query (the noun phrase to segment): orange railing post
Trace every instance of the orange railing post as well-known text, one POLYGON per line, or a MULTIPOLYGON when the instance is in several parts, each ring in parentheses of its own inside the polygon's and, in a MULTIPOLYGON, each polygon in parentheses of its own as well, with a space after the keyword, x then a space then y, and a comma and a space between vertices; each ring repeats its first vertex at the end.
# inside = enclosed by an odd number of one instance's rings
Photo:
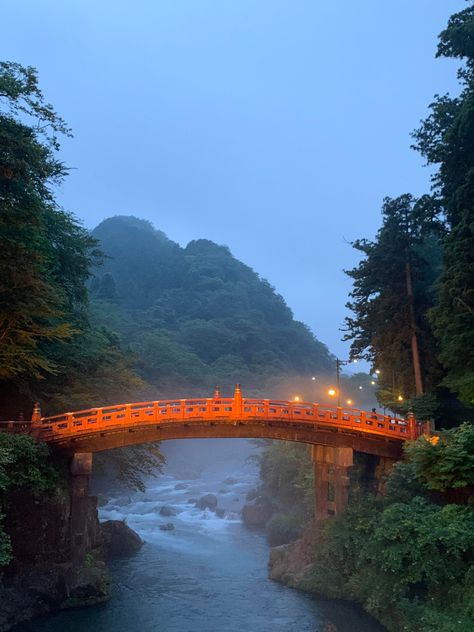
POLYGON ((411 439, 413 440, 417 438, 417 433, 416 422, 415 417, 413 412, 409 412, 407 416, 409 431, 410 440, 411 439))
POLYGON ((232 417, 238 419, 242 418, 243 406, 243 400, 240 383, 235 385, 234 393, 232 409, 232 417))
POLYGON ((34 424, 35 423, 40 423, 41 421, 41 411, 40 404, 39 402, 35 402, 31 418, 31 422, 34 424))

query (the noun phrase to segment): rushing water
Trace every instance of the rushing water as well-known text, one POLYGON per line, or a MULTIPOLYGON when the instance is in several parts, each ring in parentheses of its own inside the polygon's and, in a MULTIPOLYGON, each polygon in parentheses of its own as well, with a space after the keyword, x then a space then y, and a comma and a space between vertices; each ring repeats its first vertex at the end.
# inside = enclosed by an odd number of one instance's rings
POLYGON ((263 534, 247 530, 239 518, 246 493, 258 483, 258 470, 251 456, 259 450, 257 443, 245 440, 200 440, 164 443, 167 462, 164 475, 148 481, 146 493, 111 493, 106 505, 100 509, 101 519, 124 519, 147 542, 134 557, 115 561, 109 565, 113 580, 111 601, 105 605, 67 612, 17 627, 18 632, 327 632, 379 632, 383 629, 358 609, 344 602, 318 599, 274 583, 267 578, 268 545, 263 534), (191 501, 207 493, 215 493, 225 514, 223 518, 208 510, 200 511, 191 501), (158 512, 163 505, 171 506, 178 512, 176 516, 162 517, 158 512), (174 531, 161 531, 158 526, 172 522, 174 531))

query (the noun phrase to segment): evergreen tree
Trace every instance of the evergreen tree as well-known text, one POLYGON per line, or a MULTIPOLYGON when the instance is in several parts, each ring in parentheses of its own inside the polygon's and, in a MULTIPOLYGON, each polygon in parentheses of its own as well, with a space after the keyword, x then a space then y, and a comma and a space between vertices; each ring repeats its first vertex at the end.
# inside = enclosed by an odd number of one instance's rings
POLYGON ((457 392, 465 403, 474 405, 474 168, 474 7, 470 6, 450 18, 447 28, 441 33, 437 56, 461 59, 465 62, 459 73, 462 90, 458 97, 438 96, 431 105, 431 113, 414 134, 415 146, 427 160, 428 164, 439 165, 433 179, 433 197, 442 204, 449 228, 443 243, 444 267, 439 286, 439 301, 431 313, 433 327, 441 348, 440 358, 447 371, 446 383, 457 392))
POLYGON ((54 200, 54 188, 66 174, 65 166, 55 157, 59 147, 58 134, 69 134, 64 122, 45 101, 37 82, 36 70, 15 63, 1 62, 0 67, 0 238, 2 246, 0 250, 0 379, 41 377, 58 369, 58 365, 47 352, 51 343, 72 337, 77 324, 84 320, 87 301, 85 285, 90 264, 96 257, 95 242, 73 217, 59 208, 54 200))
POLYGON ((437 209, 426 196, 416 201, 409 193, 394 199, 385 199, 382 210, 383 224, 374 241, 364 239, 353 242, 353 247, 365 255, 357 267, 346 272, 353 280, 352 300, 347 305, 355 315, 346 319, 347 333, 344 339, 352 341, 351 352, 353 357, 366 359, 380 372, 378 393, 380 401, 391 408, 400 408, 399 396, 407 399, 433 389, 439 379, 439 368, 436 358, 433 336, 425 314, 434 301, 433 283, 439 268, 438 234, 442 228, 436 217, 437 209))

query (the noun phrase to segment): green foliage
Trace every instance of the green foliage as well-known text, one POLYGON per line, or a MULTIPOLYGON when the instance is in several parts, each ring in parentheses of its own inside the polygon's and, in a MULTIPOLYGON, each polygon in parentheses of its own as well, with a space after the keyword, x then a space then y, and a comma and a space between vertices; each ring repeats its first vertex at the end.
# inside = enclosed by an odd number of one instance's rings
POLYGON ((144 478, 152 476, 155 477, 162 472, 165 461, 165 459, 160 450, 160 446, 159 442, 155 442, 142 445, 132 446, 125 448, 112 450, 105 453, 98 453, 94 459, 94 470, 95 474, 102 478, 106 477, 108 480, 118 481, 125 486, 136 491, 145 491, 144 478))
POLYGON ((355 315, 346 319, 347 331, 345 340, 352 340, 351 350, 352 356, 365 358, 380 371, 378 397, 382 403, 392 409, 397 409, 397 396, 403 394, 405 399, 414 394, 414 378, 411 340, 414 331, 418 338, 425 385, 431 390, 439 381, 439 368, 435 354, 436 348, 426 314, 434 301, 433 285, 440 262, 440 251, 437 244, 441 226, 436 218, 437 208, 425 197, 415 200, 411 195, 403 195, 398 198, 385 200, 382 211, 383 224, 374 241, 358 240, 352 245, 365 256, 357 267, 346 272, 353 280, 352 301, 347 304, 355 315), (407 284, 407 273, 410 277, 413 287, 413 299, 409 294, 407 284))
POLYGON ((24 435, 13 435, 1 432, 0 437, 0 494, 9 490, 14 487, 27 487, 35 494, 41 494, 58 482, 58 473, 49 460, 49 450, 46 444, 36 443, 31 437, 24 435))
POLYGON ((336 597, 355 599, 386 625, 389 630, 419 630, 423 632, 463 632, 474 628, 474 507, 469 504, 454 504, 438 499, 434 503, 431 490, 444 491, 472 484, 474 473, 474 427, 465 423, 459 428, 443 432, 437 444, 421 438, 407 446, 406 453, 407 460, 395 466, 387 481, 387 492, 384 498, 362 495, 355 495, 345 513, 330 521, 316 546, 314 560, 314 572, 309 586, 314 590, 336 597))
POLYGON ((429 489, 442 491, 474 485, 474 426, 469 423, 464 423, 458 428, 449 430, 439 433, 439 441, 434 444, 422 437, 418 440, 406 445, 405 452, 408 458, 415 468, 417 476, 429 489))
POLYGON ((303 530, 301 521, 296 515, 279 512, 273 515, 266 524, 266 530, 268 541, 271 546, 277 546, 289 543, 301 536, 303 530))
POLYGON ((86 300, 85 283, 90 265, 96 258, 95 241, 77 223, 71 215, 61 210, 55 202, 51 188, 60 182, 66 173, 65 166, 54 156, 58 147, 57 134, 67 132, 63 121, 45 101, 38 87, 36 71, 13 63, 1 62, 0 68, 0 237, 2 244, 0 257, 0 379, 7 380, 20 376, 39 377, 58 370, 58 365, 48 356, 48 348, 55 342, 69 338, 75 330, 76 320, 82 317, 86 300))
MULTIPOLYGON (((1 414, 10 418, 21 410, 29 409, 34 400, 40 400, 45 414, 106 403, 139 391, 145 385, 133 372, 131 356, 122 352, 119 339, 104 328, 92 328, 88 321, 88 292, 86 286, 91 266, 101 262, 96 240, 71 215, 60 208, 55 201, 53 188, 61 182, 68 171, 56 156, 59 145, 59 134, 70 134, 65 123, 45 100, 39 86, 35 69, 8 62, 0 62, 0 238, 2 245, 0 252, 0 387, 3 396, 1 414)), ((113 280, 105 275, 100 292, 108 300, 115 298, 113 280)))
POLYGON ((293 320, 290 309, 270 285, 247 266, 236 260, 227 248, 206 240, 191 241, 184 249, 153 228, 149 222, 132 217, 115 217, 104 221, 93 232, 107 256, 103 266, 90 286, 94 318, 96 324, 112 326, 138 357, 137 368, 142 378, 163 394, 202 392, 218 383, 227 388, 237 381, 259 388, 274 376, 322 373, 332 370, 332 362, 326 347, 317 340, 305 325, 293 320))
POLYGON ((459 74, 462 90, 459 97, 437 96, 430 107, 431 113, 418 130, 414 131, 415 147, 426 159, 428 163, 438 167, 433 177, 433 196, 441 203, 447 219, 448 231, 443 241, 444 267, 440 278, 438 302, 431 311, 430 316, 434 332, 440 344, 440 358, 447 371, 445 384, 458 393, 463 402, 472 406, 474 402, 474 357, 472 353, 474 341, 474 156, 472 149, 474 142, 474 49, 472 43, 474 36, 474 6, 469 7, 450 18, 447 28, 441 33, 437 56, 463 59, 464 65, 459 74))
POLYGON ((287 518, 280 517, 276 517, 273 529, 287 532, 291 530, 296 535, 295 522, 301 526, 314 515, 314 478, 309 446, 297 443, 278 441, 273 441, 264 451, 260 460, 260 474, 264 491, 275 501, 279 504, 282 510, 281 514, 286 514, 287 518))
POLYGON ((7 565, 11 558, 11 547, 10 540, 1 523, 5 512, 14 500, 15 489, 26 488, 34 495, 38 496, 55 488, 59 480, 59 475, 57 470, 53 465, 49 457, 49 448, 44 444, 36 443, 31 437, 23 435, 13 435, 1 432, 0 437, 0 567, 7 565))

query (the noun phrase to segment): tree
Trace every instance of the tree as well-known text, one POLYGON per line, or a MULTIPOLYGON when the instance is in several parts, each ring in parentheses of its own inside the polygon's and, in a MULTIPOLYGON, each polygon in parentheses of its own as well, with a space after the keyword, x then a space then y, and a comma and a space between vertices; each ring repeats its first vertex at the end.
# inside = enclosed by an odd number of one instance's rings
POLYGON ((474 7, 470 6, 450 18, 447 28, 440 35, 437 56, 460 59, 465 62, 458 74, 462 89, 459 97, 437 96, 430 107, 431 113, 418 130, 414 131, 415 147, 426 159, 429 164, 439 166, 433 177, 433 196, 443 207, 447 220, 448 230, 443 243, 444 266, 439 285, 439 301, 430 313, 435 334, 440 344, 440 358, 447 371, 446 384, 459 393, 460 398, 467 404, 474 404, 474 290, 474 55, 474 7))
POLYGON ((441 225, 437 217, 437 208, 427 196, 416 200, 409 193, 394 199, 385 198, 382 210, 383 222, 374 242, 364 239, 353 242, 353 247, 365 255, 357 267, 346 272, 353 280, 352 300, 347 305, 356 316, 346 318, 346 333, 344 340, 352 340, 351 351, 352 357, 368 359, 380 372, 379 387, 379 399, 390 408, 396 407, 398 394, 406 399, 411 396, 422 395, 425 389, 431 390, 437 382, 439 375, 432 332, 426 317, 427 310, 434 302, 433 284, 439 265, 438 235, 441 231, 441 225))
POLYGON ((69 338, 85 319, 87 300, 85 281, 88 277, 90 264, 97 259, 96 243, 71 215, 59 208, 54 198, 54 186, 61 182, 67 172, 66 167, 55 157, 59 146, 58 135, 70 133, 64 122, 46 102, 38 86, 36 69, 11 62, 0 62, 0 237, 2 245, 0 252, 0 380, 40 378, 59 369, 49 354, 50 344, 69 338))

